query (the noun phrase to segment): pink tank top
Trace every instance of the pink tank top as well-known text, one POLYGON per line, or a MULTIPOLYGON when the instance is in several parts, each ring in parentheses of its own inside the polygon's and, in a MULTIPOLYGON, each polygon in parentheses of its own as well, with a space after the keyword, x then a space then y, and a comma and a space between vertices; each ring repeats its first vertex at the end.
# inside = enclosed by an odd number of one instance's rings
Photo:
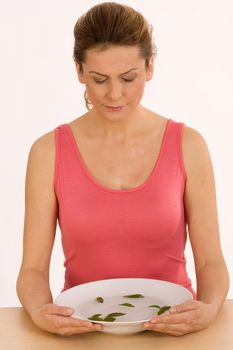
POLYGON ((71 130, 68 124, 62 124, 55 129, 56 151, 55 176, 55 189, 59 207, 58 220, 62 237, 62 245, 65 258, 65 281, 63 291, 76 285, 96 280, 127 277, 159 279, 179 284, 189 289, 196 299, 196 295, 186 271, 186 262, 184 251, 187 236, 183 198, 186 175, 182 160, 182 151, 181 144, 183 123, 179 123, 169 119, 167 124, 158 158, 150 175, 142 185, 128 190, 119 190, 107 188, 96 181, 88 171, 71 130))

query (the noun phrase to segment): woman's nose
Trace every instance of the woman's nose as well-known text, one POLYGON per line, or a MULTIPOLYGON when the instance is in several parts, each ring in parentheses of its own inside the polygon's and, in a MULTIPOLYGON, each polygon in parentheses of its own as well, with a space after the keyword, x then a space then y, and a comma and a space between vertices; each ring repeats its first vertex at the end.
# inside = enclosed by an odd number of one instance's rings
POLYGON ((108 93, 108 97, 112 99, 113 100, 119 100, 121 98, 122 94, 122 85, 119 83, 114 83, 110 85, 108 93))

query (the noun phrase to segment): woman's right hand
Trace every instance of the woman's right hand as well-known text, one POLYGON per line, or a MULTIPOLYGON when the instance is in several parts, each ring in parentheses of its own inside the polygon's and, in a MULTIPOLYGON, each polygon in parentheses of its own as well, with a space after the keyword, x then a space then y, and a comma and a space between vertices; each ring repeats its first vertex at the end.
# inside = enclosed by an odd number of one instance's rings
POLYGON ((89 321, 76 319, 70 316, 75 312, 72 308, 61 306, 56 305, 51 303, 35 308, 33 312, 31 313, 31 317, 34 323, 39 327, 49 332, 58 334, 63 336, 67 336, 79 333, 87 333, 95 331, 102 331, 102 326, 98 324, 95 324, 89 321))

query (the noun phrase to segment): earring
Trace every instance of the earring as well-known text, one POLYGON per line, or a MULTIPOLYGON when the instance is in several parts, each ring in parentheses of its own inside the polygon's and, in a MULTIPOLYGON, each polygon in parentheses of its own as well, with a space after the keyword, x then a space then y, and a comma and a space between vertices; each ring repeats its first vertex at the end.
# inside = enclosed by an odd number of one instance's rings
POLYGON ((92 106, 92 104, 88 99, 87 91, 85 89, 84 96, 86 107, 88 110, 91 110, 90 106, 92 106))

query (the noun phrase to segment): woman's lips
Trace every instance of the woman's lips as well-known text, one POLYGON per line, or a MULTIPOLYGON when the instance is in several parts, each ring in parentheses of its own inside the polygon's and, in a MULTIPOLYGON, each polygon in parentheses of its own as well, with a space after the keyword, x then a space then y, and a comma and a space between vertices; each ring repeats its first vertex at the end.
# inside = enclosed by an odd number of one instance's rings
POLYGON ((115 106, 117 107, 111 106, 106 106, 107 109, 111 111, 118 111, 122 110, 123 106, 115 106))

